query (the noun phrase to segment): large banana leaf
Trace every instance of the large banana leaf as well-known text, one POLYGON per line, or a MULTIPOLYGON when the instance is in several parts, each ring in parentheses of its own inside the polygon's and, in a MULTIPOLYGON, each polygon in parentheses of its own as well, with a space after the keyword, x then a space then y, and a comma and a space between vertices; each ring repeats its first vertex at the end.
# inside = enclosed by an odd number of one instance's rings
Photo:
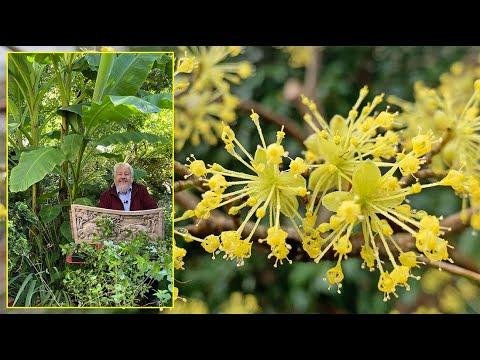
POLYGON ((63 142, 61 145, 61 149, 65 156, 65 159, 72 162, 76 160, 76 157, 80 149, 83 142, 83 138, 81 135, 77 134, 70 134, 65 137, 63 142))
POLYGON ((30 62, 26 54, 16 53, 9 55, 9 61, 8 65, 9 73, 9 79, 17 86, 23 97, 29 106, 32 109, 39 104, 45 92, 50 89, 50 85, 46 84, 41 85, 40 81, 43 75, 46 66, 30 62))
POLYGON ((108 83, 114 81, 114 79, 110 78, 110 74, 115 60, 114 54, 110 53, 106 53, 101 56, 98 70, 95 82, 95 86, 93 96, 93 102, 100 103, 104 95, 108 95, 105 92, 108 83))
POLYGON ((156 113, 160 111, 158 107, 146 101, 134 96, 105 96, 101 104, 93 103, 91 107, 83 107, 83 112, 82 116, 87 134, 91 135, 101 123, 106 124, 110 122, 117 122, 125 125, 132 117, 141 113, 156 113))
MULTIPOLYGON (((135 54, 120 54, 115 58, 111 69, 108 76, 108 79, 105 83, 105 87, 101 93, 105 95, 121 95, 123 96, 136 95, 138 91, 146 79, 155 61, 159 56, 158 54, 139 53, 135 54)), ((106 54, 102 54, 104 57, 106 54)))
POLYGON ((64 154, 60 150, 53 148, 43 148, 21 153, 19 164, 12 169, 10 177, 9 188, 11 192, 18 192, 27 190, 32 185, 40 181, 49 173, 53 170, 56 165, 60 165, 65 159, 64 154))
POLYGON ((161 137, 155 134, 138 132, 124 132, 122 133, 117 133, 108 135, 102 138, 96 142, 96 145, 108 146, 114 144, 127 144, 131 141, 137 143, 141 142, 143 140, 153 143, 159 142, 163 139, 161 137))
POLYGON ((157 106, 162 109, 172 109, 173 107, 172 94, 170 93, 162 93, 158 94, 151 94, 147 95, 144 97, 142 96, 143 99, 157 106))

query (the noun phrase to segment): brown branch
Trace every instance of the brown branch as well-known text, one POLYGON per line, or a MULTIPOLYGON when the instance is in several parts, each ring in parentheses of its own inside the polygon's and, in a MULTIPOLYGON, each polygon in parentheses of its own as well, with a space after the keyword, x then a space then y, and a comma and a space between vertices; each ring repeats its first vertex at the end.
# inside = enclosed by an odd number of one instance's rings
MULTIPOLYGON (((223 231, 234 230, 238 228, 235 220, 218 210, 214 210, 208 219, 199 219, 195 224, 189 225, 185 228, 193 235, 202 238, 211 234, 218 234, 223 231)), ((467 257, 452 250, 450 255, 456 264, 455 266, 442 262, 433 263, 432 266, 436 266, 444 269, 447 271, 473 279, 479 279, 480 277, 478 266, 467 257)), ((310 261, 312 260, 304 250, 301 245, 301 238, 294 228, 286 228, 288 234, 287 241, 292 247, 289 258, 296 261, 310 261)), ((460 213, 456 213, 445 218, 440 223, 441 226, 449 229, 444 231, 446 235, 459 232, 465 228, 466 224, 461 220, 460 213)), ((393 239, 403 251, 415 250, 416 246, 414 237, 407 233, 398 233, 393 235, 393 239)), ((182 192, 180 193, 175 193, 175 202, 187 209, 191 209, 195 208, 199 201, 198 197, 188 192, 182 192)), ((361 248, 364 243, 363 235, 361 233, 351 237, 352 249, 348 256, 357 257, 360 255, 361 248)), ((264 226, 258 226, 252 238, 255 240, 267 238, 267 228, 264 226)), ((247 237, 253 229, 254 222, 248 221, 243 231, 242 236, 247 237)), ((335 260, 335 254, 333 248, 325 254, 324 259, 335 260)), ((385 258, 387 253, 380 243, 379 248, 380 255, 385 258)), ((471 215, 472 209, 466 210, 467 217, 471 215)), ((390 249, 396 254, 396 249, 390 249)))
MULTIPOLYGON (((318 80, 318 76, 320 71, 320 66, 322 62, 322 58, 323 52, 317 47, 312 48, 312 59, 307 65, 305 71, 305 76, 303 88, 304 95, 310 98, 315 98, 315 92, 318 80)), ((322 113, 321 109, 317 105, 318 110, 322 113)))
POLYGON ((186 186, 194 186, 200 190, 204 191, 208 191, 209 189, 204 180, 192 174, 188 168, 184 165, 177 161, 174 161, 174 172, 183 177, 188 176, 188 181, 182 180, 176 181, 174 185, 174 191, 182 191, 186 186), (178 190, 177 189, 178 186, 178 190))
POLYGON ((183 208, 187 210, 192 209, 194 209, 197 205, 199 201, 199 198, 190 192, 179 192, 174 194, 174 199, 176 204, 178 204, 183 208))
POLYGON ((179 162, 180 161, 175 161, 174 164, 174 172, 183 177, 191 174, 190 170, 184 165, 179 162))
MULTIPOLYGON (((206 220, 199 220, 196 224, 188 225, 186 228, 190 234, 201 238, 213 234, 220 234, 222 231, 235 230, 239 227, 235 223, 234 219, 224 215, 219 212, 206 220)), ((267 226, 259 225, 256 229, 252 238, 255 240, 267 238, 267 226)), ((288 239, 298 242, 301 241, 294 228, 283 229, 288 232, 288 239)), ((243 230, 242 235, 245 238, 249 236, 255 224, 251 221, 248 221, 243 230)))
POLYGON ((416 179, 420 179, 435 178, 440 180, 441 179, 447 175, 443 172, 435 172, 434 170, 430 169, 421 169, 412 176, 413 175, 403 176, 399 183, 402 187, 410 185, 417 181, 416 180, 416 179))
MULTIPOLYGON (((234 230, 238 228, 237 224, 235 224, 235 220, 231 217, 227 216, 218 210, 214 210, 208 219, 198 219, 195 224, 186 226, 186 228, 191 235, 202 238, 211 234, 218 234, 223 231, 234 230)), ((188 192, 175 193, 175 202, 182 206, 185 209, 194 209, 200 200, 197 196, 188 192)), ((258 226, 253 236, 253 239, 261 239, 267 237, 267 228, 263 226, 258 226)), ((249 235, 254 226, 254 222, 248 221, 242 234, 245 237, 249 235)), ((286 229, 289 238, 296 241, 300 241, 299 237, 295 230, 290 228, 291 229, 286 229)))
POLYGON ((193 187, 197 187, 194 180, 179 180, 174 182, 174 191, 177 192, 178 192, 189 189, 193 187))
POLYGON ((292 120, 284 116, 275 113, 268 109, 262 105, 254 101, 250 100, 243 100, 239 105, 239 109, 247 113, 250 113, 252 109, 260 115, 260 121, 264 121, 272 123, 277 125, 281 127, 283 124, 285 133, 289 134, 299 142, 303 142, 306 137, 303 130, 292 120))
POLYGON ((429 261, 426 257, 422 255, 420 259, 428 264, 429 266, 441 269, 457 275, 465 277, 470 279, 476 281, 480 282, 480 273, 469 270, 457 265, 445 262, 433 262, 429 261))
POLYGON ((472 209, 465 209, 464 212, 466 216, 465 221, 467 222, 463 222, 461 219, 461 213, 463 212, 456 213, 446 217, 440 223, 440 225, 448 228, 451 229, 445 232, 447 234, 457 233, 463 230, 468 226, 470 217, 472 214, 472 209))

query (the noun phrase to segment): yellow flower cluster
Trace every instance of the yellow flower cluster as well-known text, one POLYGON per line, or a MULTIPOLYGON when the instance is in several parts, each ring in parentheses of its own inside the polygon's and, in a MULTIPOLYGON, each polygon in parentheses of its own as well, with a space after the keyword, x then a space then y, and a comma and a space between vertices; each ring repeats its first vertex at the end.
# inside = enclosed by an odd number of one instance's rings
MULTIPOLYGON (((451 186, 462 199, 462 207, 464 211, 469 204, 474 210, 470 223, 474 229, 480 229, 480 165, 477 157, 480 152, 480 65, 468 66, 459 62, 452 65, 449 73, 444 74, 440 77, 441 83, 437 88, 429 88, 420 83, 415 83, 415 102, 411 103, 392 97, 388 97, 390 102, 401 107, 403 111, 398 117, 399 125, 407 127, 402 131, 403 142, 408 149, 415 145, 409 140, 416 134, 423 134, 439 141, 443 138, 446 142, 439 154, 432 158, 432 168, 439 173, 450 169, 447 178, 443 180, 443 185, 451 186)), ((468 218, 465 212, 464 219, 468 218)))
POLYGON ((418 133, 410 139, 408 148, 402 147, 400 135, 395 130, 397 113, 376 110, 383 100, 383 94, 375 96, 372 101, 362 105, 368 94, 368 87, 360 89, 358 99, 346 117, 337 114, 327 123, 312 100, 302 96, 302 101, 308 110, 303 119, 314 131, 304 142, 306 149, 304 157, 290 158, 282 145, 285 134, 282 130, 277 132, 276 141, 269 144, 265 141, 258 115, 252 111, 251 118, 261 139, 253 156, 246 150, 230 126, 224 123, 221 136, 226 151, 248 170, 227 169, 216 163, 210 165, 191 157, 187 166, 193 175, 200 177, 208 188, 195 208, 187 211, 175 221, 193 218, 208 219, 213 210, 229 204, 228 215, 243 217, 237 229, 209 235, 202 239, 179 230, 174 231, 187 241, 197 241, 212 257, 223 252, 225 258, 235 260, 240 267, 251 254, 254 234, 262 220, 267 224, 266 236, 258 241, 271 247, 269 257, 275 258, 274 266, 290 260, 288 256, 292 247, 287 229, 281 220, 285 218, 296 231, 308 256, 318 263, 330 250, 337 259, 336 265, 327 271, 325 279, 340 292, 344 276, 341 263, 354 251, 358 250, 363 261, 362 268, 367 267, 371 271, 379 269, 378 289, 384 294, 385 301, 401 287, 410 288, 408 282, 410 278, 420 279, 412 273, 412 269, 419 266, 418 255, 413 251, 403 251, 393 234, 404 231, 414 238, 417 250, 432 262, 449 260, 448 242, 443 239, 445 228, 440 226, 439 218, 411 208, 407 196, 421 192, 423 188, 444 185, 457 186, 461 192, 476 186, 471 180, 466 182, 451 175, 442 181, 426 184, 418 182, 405 186, 399 180, 399 176, 414 176, 422 168, 435 143, 440 141, 432 130, 418 133), (330 219, 319 221, 322 206, 331 212, 330 219), (354 246, 353 239, 359 239, 361 243, 354 246), (385 254, 388 262, 381 258, 381 251, 385 254))
POLYGON ((239 99, 230 93, 230 84, 238 84, 253 73, 253 67, 248 61, 234 62, 228 62, 229 58, 237 56, 242 52, 242 48, 237 46, 216 46, 212 47, 202 47, 180 48, 185 55, 177 60, 175 72, 175 145, 177 150, 182 149, 188 140, 196 147, 203 141, 211 145, 215 145, 222 132, 222 122, 231 123, 236 119, 235 110, 239 103, 239 99))
POLYGON ((290 55, 289 61, 289 65, 294 68, 306 67, 307 65, 311 63, 314 57, 314 51, 316 51, 316 48, 311 46, 286 46, 281 49, 290 55))
POLYGON ((191 172, 195 175, 204 178, 204 182, 210 190, 204 193, 201 200, 194 210, 188 210, 175 221, 183 220, 194 216, 198 218, 205 219, 209 217, 212 210, 234 202, 240 201, 239 205, 230 206, 229 215, 237 215, 247 209, 245 216, 237 230, 225 231, 218 235, 210 235, 203 239, 196 238, 191 235, 176 230, 177 235, 201 242, 204 249, 209 253, 224 252, 224 258, 236 260, 238 266, 243 265, 244 259, 251 256, 252 238, 262 219, 267 217, 269 226, 266 241, 271 248, 271 253, 269 257, 276 257, 275 266, 285 260, 291 262, 287 257, 291 246, 286 242, 287 234, 282 228, 280 221, 280 214, 284 215, 294 223, 294 217, 302 218, 298 211, 299 204, 297 197, 305 196, 307 192, 305 179, 301 174, 307 167, 300 159, 290 160, 290 166, 288 170, 282 170, 283 163, 288 154, 281 144, 285 134, 282 130, 277 132, 276 141, 270 144, 266 143, 260 126, 258 114, 252 112, 251 118, 257 129, 261 143, 257 148, 254 155, 250 154, 239 141, 230 127, 224 124, 222 136, 226 151, 248 170, 245 172, 227 169, 216 163, 206 167, 203 161, 194 159, 188 166, 191 172), (249 220, 256 218, 253 226, 247 232, 246 227, 249 220))

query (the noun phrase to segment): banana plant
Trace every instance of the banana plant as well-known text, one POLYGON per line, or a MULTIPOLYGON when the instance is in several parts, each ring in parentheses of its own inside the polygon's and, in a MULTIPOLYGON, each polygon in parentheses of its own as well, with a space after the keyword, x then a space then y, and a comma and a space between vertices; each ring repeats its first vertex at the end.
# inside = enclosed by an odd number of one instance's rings
MULTIPOLYGON (((45 94, 50 88, 53 80, 48 78, 45 73, 45 65, 37 63, 32 60, 32 54, 17 54, 9 54, 8 62, 9 92, 16 95, 9 97, 9 111, 12 121, 9 122, 9 132, 12 138, 11 141, 19 152, 23 151, 27 146, 34 151, 40 146, 42 131, 43 127, 46 123, 45 118, 41 116, 42 99, 45 94), (26 142, 22 141, 26 138, 26 142)), ((34 181, 31 185, 31 200, 32 208, 36 213, 37 207, 38 188, 34 181)))
POLYGON ((71 177, 60 170, 60 174, 69 184, 69 204, 75 200, 79 192, 79 186, 82 182, 82 171, 86 158, 85 153, 87 149, 91 154, 95 154, 96 145, 144 140, 155 142, 161 140, 158 135, 128 131, 118 133, 116 137, 109 135, 103 138, 99 134, 105 133, 105 129, 114 122, 127 129, 130 119, 141 114, 158 113, 162 107, 171 107, 171 103, 163 99, 156 104, 138 96, 141 87, 155 63, 164 54, 123 54, 103 53, 86 55, 90 61, 89 65, 96 70, 96 77, 93 95, 91 102, 84 102, 60 108, 70 129, 70 133, 64 137, 59 147, 46 147, 22 153, 19 163, 11 171, 9 186, 12 192, 24 191, 39 182, 49 173, 66 162, 71 170, 71 177))

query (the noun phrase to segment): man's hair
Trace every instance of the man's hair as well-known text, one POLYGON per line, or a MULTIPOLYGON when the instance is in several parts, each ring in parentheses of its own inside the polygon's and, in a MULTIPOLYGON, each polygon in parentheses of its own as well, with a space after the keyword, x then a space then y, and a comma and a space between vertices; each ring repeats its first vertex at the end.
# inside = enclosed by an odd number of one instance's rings
POLYGON ((133 182, 134 178, 134 171, 132 167, 129 163, 124 162, 120 162, 116 164, 115 163, 113 170, 113 177, 115 180, 116 174, 116 172, 119 167, 125 167, 129 169, 131 175, 131 179, 133 182))

